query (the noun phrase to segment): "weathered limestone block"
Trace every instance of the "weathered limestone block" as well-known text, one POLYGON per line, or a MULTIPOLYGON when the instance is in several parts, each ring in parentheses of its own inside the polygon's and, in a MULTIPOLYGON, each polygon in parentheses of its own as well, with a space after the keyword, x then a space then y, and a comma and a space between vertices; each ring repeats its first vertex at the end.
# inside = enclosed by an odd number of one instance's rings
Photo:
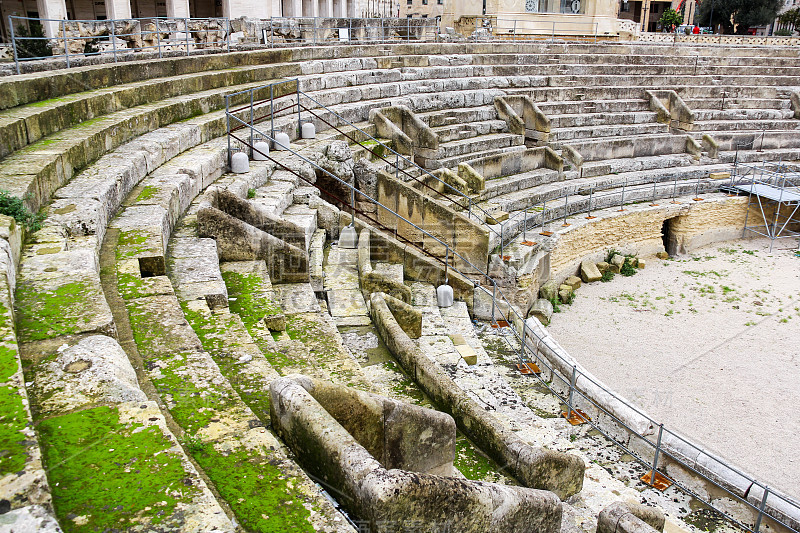
POLYGON ((605 262, 606 261, 602 261, 595 264, 598 270, 602 273, 608 271, 610 266, 609 263, 605 262))
POLYGON ((665 515, 660 509, 639 504, 626 502, 615 502, 608 506, 599 513, 598 518, 597 533, 654 533, 663 531, 665 523, 665 515))
POLYGON ((87 405, 99 405, 127 402, 144 402, 148 399, 139 387, 135 372, 125 352, 115 339, 102 335, 95 335, 81 339, 78 343, 58 352, 54 359, 44 364, 44 371, 36 372, 34 382, 35 396, 42 399, 36 407, 40 410, 49 414, 62 413, 87 405))
POLYGON ((225 282, 222 277, 217 252, 217 243, 212 239, 189 237, 172 239, 170 274, 175 282, 174 288, 181 300, 205 300, 210 309, 226 308, 228 304, 228 295, 225 282))
POLYGON ((660 259, 665 260, 669 258, 669 254, 665 251, 661 251, 656 253, 656 257, 660 259))
POLYGON ((582 283, 580 278, 576 276, 569 276, 564 282, 564 284, 570 286, 571 290, 576 290, 581 287, 581 283, 582 283))
POLYGON ((645 261, 641 259, 637 259, 637 267, 640 269, 644 269, 646 265, 646 263, 645 261))
POLYGON ((589 260, 585 260, 581 262, 580 269, 580 276, 584 283, 588 283, 598 281, 602 278, 602 274, 595 263, 589 260))
POLYGON ((559 299, 561 303, 568 304, 572 299, 574 291, 570 286, 566 285, 561 285, 559 288, 559 299))
POLYGON ((219 259, 225 261, 236 261, 262 259, 267 261, 271 281, 278 283, 307 282, 309 278, 307 257, 304 250, 289 244, 209 205, 204 205, 197 212, 198 236, 216 239, 219 259))
POLYGON ((626 260, 625 256, 619 254, 615 254, 611 259, 611 268, 615 273, 619 273, 623 266, 626 260))
POLYGON ((381 298, 385 300, 386 304, 400 326, 410 338, 416 339, 421 337, 422 327, 422 312, 403 301, 383 292, 374 292, 372 297, 381 298))
POLYGON ((472 192, 479 193, 485 189, 485 178, 467 163, 460 163, 458 166, 458 177, 465 182, 472 192))
POLYGON ((553 494, 529 488, 504 486, 436 475, 452 469, 455 447, 455 423, 445 414, 314 380, 305 376, 293 376, 275 380, 270 387, 272 425, 305 466, 340 492, 341 500, 346 507, 369 522, 374 531, 397 531, 397 524, 422 523, 424 528, 445 528, 463 532, 497 532, 528 528, 545 533, 560 531, 561 504, 553 494))
POLYGON ((508 126, 510 132, 519 135, 525 135, 526 124, 523 120, 502 96, 495 96, 494 101, 494 106, 500 118, 505 121, 508 126))
POLYGON ((546 300, 552 301, 557 297, 559 288, 558 284, 552 279, 546 282, 540 287, 539 292, 540 297, 546 300))
POLYGON ((360 276, 361 288, 367 295, 375 292, 382 292, 410 305, 412 293, 409 287, 380 273, 373 271, 360 276))
POLYGON ((538 319, 544 326, 549 324, 554 310, 551 302, 542 298, 538 298, 533 304, 528 316, 532 316, 538 319))
POLYGON ((63 533, 55 518, 51 515, 49 510, 44 505, 32 505, 12 510, 4 514, 0 518, 0 526, 9 527, 8 531, 21 532, 56 533, 63 533))
POLYGON ((306 244, 306 238, 304 229, 292 222, 271 214, 257 203, 248 201, 225 189, 215 187, 209 195, 213 206, 225 213, 277 238, 305 250, 306 244))

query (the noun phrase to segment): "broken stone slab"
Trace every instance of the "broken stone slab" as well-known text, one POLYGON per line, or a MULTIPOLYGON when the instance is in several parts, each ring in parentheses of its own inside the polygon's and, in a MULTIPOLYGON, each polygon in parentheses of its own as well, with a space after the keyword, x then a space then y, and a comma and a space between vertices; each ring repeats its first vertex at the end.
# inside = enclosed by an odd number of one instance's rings
POLYGON ((551 279, 546 282, 540 287, 539 292, 539 296, 544 299, 552 301, 556 298, 558 294, 559 286, 556 281, 551 279))
POLYGON ((198 233, 199 237, 208 237, 216 240, 219 259, 225 261, 241 261, 263 259, 268 263, 270 279, 276 283, 309 282, 308 260, 305 250, 292 245, 258 229, 207 204, 199 208, 197 215, 198 233))
POLYGON ((570 286, 572 290, 576 290, 581 287, 581 283, 582 283, 580 278, 576 276, 569 276, 564 282, 563 284, 566 285, 570 286))
POLYGON ((646 265, 646 264, 645 260, 639 259, 637 261, 637 267, 640 269, 644 269, 646 265))
POLYGON ((412 372, 423 391, 435 402, 455 417, 460 428, 479 446, 497 461, 508 466, 513 475, 526 486, 553 491, 562 499, 581 491, 585 467, 582 459, 576 456, 531 446, 524 441, 461 388, 440 366, 423 353, 418 345, 407 336, 397 323, 384 301, 373 295, 370 308, 374 324, 387 346, 406 372, 412 372))
POLYGON ((580 276, 583 282, 587 283, 599 281, 603 276, 595 263, 589 260, 585 260, 581 262, 580 269, 580 276))
POLYGON ((477 364, 478 358, 477 352, 470 346, 466 344, 461 345, 456 345, 455 347, 457 352, 467 365, 473 366, 473 365, 477 364))
POLYGON ((609 263, 608 263, 604 261, 600 261, 602 262, 597 262, 596 265, 598 269, 601 273, 603 273, 609 270, 609 263))
POLYGON ((395 318, 400 326, 410 338, 417 339, 421 337, 422 333, 422 312, 404 301, 382 292, 376 292, 379 296, 383 298, 395 318))
POLYGON ((306 231, 295 223, 272 214, 255 202, 244 199, 225 189, 215 187, 208 195, 212 205, 221 211, 262 231, 300 248, 306 249, 306 231))
POLYGON ((669 259, 669 254, 665 251, 661 251, 656 253, 656 258, 664 260, 669 259))
POLYGON ((570 303, 574 293, 570 286, 566 285, 562 285, 559 289, 559 299, 562 303, 566 304, 570 303))
POLYGON ((539 297, 534 303, 528 315, 534 317, 540 321, 544 326, 549 325, 554 310, 551 301, 539 297))
POLYGON ((657 508, 630 502, 614 502, 603 509, 598 516, 597 533, 654 533, 663 531, 665 523, 664 512, 657 508))
POLYGON ((393 531, 391 524, 412 522, 423 525, 423 529, 444 528, 466 533, 488 532, 493 533, 528 528, 545 533, 555 533, 561 529, 561 505, 555 495, 541 490, 484 483, 437 475, 452 470, 455 447, 455 422, 446 414, 311 379, 305 376, 293 376, 276 380, 270 386, 272 425, 307 468, 342 492, 348 509, 364 519, 377 531, 393 531), (445 517, 442 508, 449 509, 445 517))
POLYGON ((610 263, 613 267, 616 267, 615 273, 619 273, 621 269, 626 261, 626 257, 620 254, 616 254, 612 256, 610 263))

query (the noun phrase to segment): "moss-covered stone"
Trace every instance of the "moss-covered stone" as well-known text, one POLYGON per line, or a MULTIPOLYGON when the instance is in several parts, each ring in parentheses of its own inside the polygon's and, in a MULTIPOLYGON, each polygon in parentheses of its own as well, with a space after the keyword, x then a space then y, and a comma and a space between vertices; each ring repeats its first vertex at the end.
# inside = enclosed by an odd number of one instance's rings
POLYGON ((16 288, 17 329, 20 342, 48 339, 63 335, 69 335, 87 332, 111 333, 114 329, 113 321, 98 280, 87 277, 78 277, 70 279, 52 277, 41 279, 22 279, 16 288))
POLYGON ((183 520, 178 506, 180 502, 189 502, 200 493, 196 478, 188 477, 179 455, 170 449, 175 445, 158 426, 145 427, 140 423, 121 423, 119 408, 104 406, 68 414, 41 421, 39 431, 43 444, 43 457, 53 492, 53 504, 60 523, 65 531, 91 531, 124 530, 148 524, 151 531, 168 531, 183 520))
POLYGON ((27 458, 27 437, 23 432, 28 423, 28 417, 23 403, 23 399, 16 387, 0 387, 0 478, 8 474, 24 470, 27 458))

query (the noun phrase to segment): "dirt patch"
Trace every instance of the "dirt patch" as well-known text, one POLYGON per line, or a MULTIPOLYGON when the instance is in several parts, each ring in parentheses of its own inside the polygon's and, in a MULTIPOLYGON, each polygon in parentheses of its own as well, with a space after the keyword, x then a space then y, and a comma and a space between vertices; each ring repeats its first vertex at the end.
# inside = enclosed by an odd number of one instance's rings
POLYGON ((686 436, 772 486, 798 497, 800 482, 800 441, 797 437, 794 405, 800 395, 800 262, 791 241, 778 242, 770 254, 768 239, 710 245, 688 256, 663 261, 649 257, 647 268, 630 277, 618 276, 609 283, 595 283, 581 287, 573 304, 554 315, 549 330, 567 351, 597 377, 671 429, 686 436))

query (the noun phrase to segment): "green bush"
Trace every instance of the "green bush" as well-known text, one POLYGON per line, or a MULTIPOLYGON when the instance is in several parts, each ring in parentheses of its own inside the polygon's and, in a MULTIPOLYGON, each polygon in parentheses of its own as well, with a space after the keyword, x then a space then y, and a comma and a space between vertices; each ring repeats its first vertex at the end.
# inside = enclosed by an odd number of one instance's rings
POLYGON ((40 214, 34 214, 25 206, 23 200, 18 197, 10 195, 7 191, 0 190, 0 214, 6 215, 14 218, 16 222, 22 225, 30 232, 34 232, 41 228, 41 223, 44 217, 40 214))
POLYGON ((49 46, 48 40, 42 39, 44 36, 43 27, 38 22, 30 21, 30 30, 22 25, 17 26, 16 30, 17 44, 17 53, 19 58, 26 58, 47 57, 52 55, 52 51, 49 46))
POLYGON ((787 29, 783 28, 785 29, 780 29, 775 31, 774 34, 776 36, 790 36, 794 33, 791 30, 787 29))
POLYGON ((670 32, 673 25, 677 26, 681 25, 683 21, 683 17, 680 13, 673 9, 666 9, 659 20, 660 25, 666 32, 670 32))

